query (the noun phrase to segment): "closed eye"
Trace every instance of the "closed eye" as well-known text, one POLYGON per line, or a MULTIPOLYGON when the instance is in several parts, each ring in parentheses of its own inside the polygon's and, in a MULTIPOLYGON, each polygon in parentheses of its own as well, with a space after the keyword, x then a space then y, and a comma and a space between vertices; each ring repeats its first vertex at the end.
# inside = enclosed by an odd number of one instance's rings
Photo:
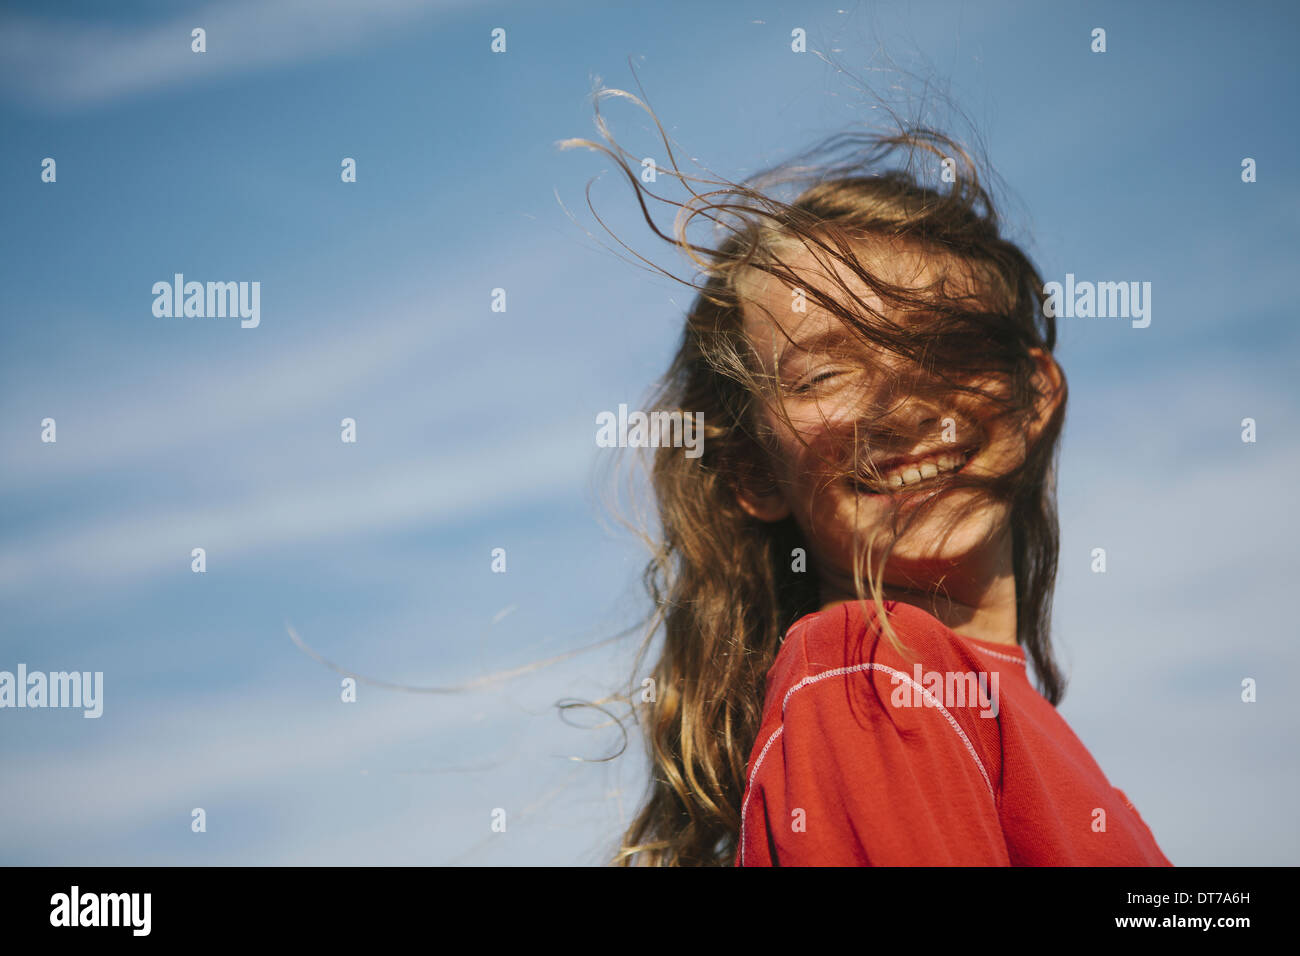
POLYGON ((843 370, 835 369, 831 369, 819 373, 800 385, 796 386, 793 390, 796 394, 801 394, 812 390, 815 385, 841 374, 843 370))

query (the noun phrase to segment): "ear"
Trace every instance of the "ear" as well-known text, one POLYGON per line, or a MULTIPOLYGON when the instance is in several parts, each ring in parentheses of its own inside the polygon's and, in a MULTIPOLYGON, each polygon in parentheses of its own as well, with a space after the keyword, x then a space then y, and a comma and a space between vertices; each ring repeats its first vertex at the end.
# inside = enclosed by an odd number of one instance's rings
POLYGON ((1065 396, 1065 383, 1063 371, 1050 353, 1044 349, 1035 347, 1029 350, 1036 363, 1036 369, 1032 381, 1039 394, 1036 404, 1034 420, 1030 423, 1027 431, 1029 441, 1035 441, 1056 412, 1065 396))
POLYGON ((791 512, 790 505, 777 485, 769 478, 765 479, 754 476, 747 476, 736 483, 735 490, 738 504, 748 514, 764 522, 773 522, 781 520, 789 516, 791 512))

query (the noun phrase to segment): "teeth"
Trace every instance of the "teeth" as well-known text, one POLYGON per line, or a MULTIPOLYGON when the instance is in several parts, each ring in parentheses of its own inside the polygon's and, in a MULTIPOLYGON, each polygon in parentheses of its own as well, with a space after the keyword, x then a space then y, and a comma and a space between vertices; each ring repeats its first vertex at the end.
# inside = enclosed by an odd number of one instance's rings
POLYGON ((955 454, 941 453, 919 462, 911 462, 881 475, 879 484, 894 489, 902 488, 935 477, 939 474, 957 470, 969 459, 969 453, 959 453, 955 454))

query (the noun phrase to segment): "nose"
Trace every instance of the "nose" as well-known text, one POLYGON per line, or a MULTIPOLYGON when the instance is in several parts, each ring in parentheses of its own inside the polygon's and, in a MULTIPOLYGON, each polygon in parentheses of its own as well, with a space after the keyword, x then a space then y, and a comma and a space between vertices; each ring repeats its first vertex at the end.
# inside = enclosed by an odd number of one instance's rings
POLYGON ((910 383, 894 378, 891 387, 879 390, 858 419, 857 428, 860 439, 865 440, 875 454, 906 454, 917 447, 938 441, 945 419, 952 415, 945 409, 938 394, 928 394, 918 388, 917 382, 910 383))

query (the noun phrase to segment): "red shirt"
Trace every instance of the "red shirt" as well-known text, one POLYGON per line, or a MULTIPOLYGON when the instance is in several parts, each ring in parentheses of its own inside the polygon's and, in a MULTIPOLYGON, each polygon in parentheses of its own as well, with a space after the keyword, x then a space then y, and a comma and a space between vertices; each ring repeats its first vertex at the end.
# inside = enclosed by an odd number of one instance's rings
POLYGON ((902 657, 881 632, 871 603, 870 626, 859 601, 802 617, 789 631, 768 676, 763 720, 749 763, 737 865, 967 865, 1172 866, 1126 795, 1114 787, 1057 711, 1029 682, 1022 648, 961 637, 917 607, 892 601, 885 604, 897 636, 914 656, 902 657))

